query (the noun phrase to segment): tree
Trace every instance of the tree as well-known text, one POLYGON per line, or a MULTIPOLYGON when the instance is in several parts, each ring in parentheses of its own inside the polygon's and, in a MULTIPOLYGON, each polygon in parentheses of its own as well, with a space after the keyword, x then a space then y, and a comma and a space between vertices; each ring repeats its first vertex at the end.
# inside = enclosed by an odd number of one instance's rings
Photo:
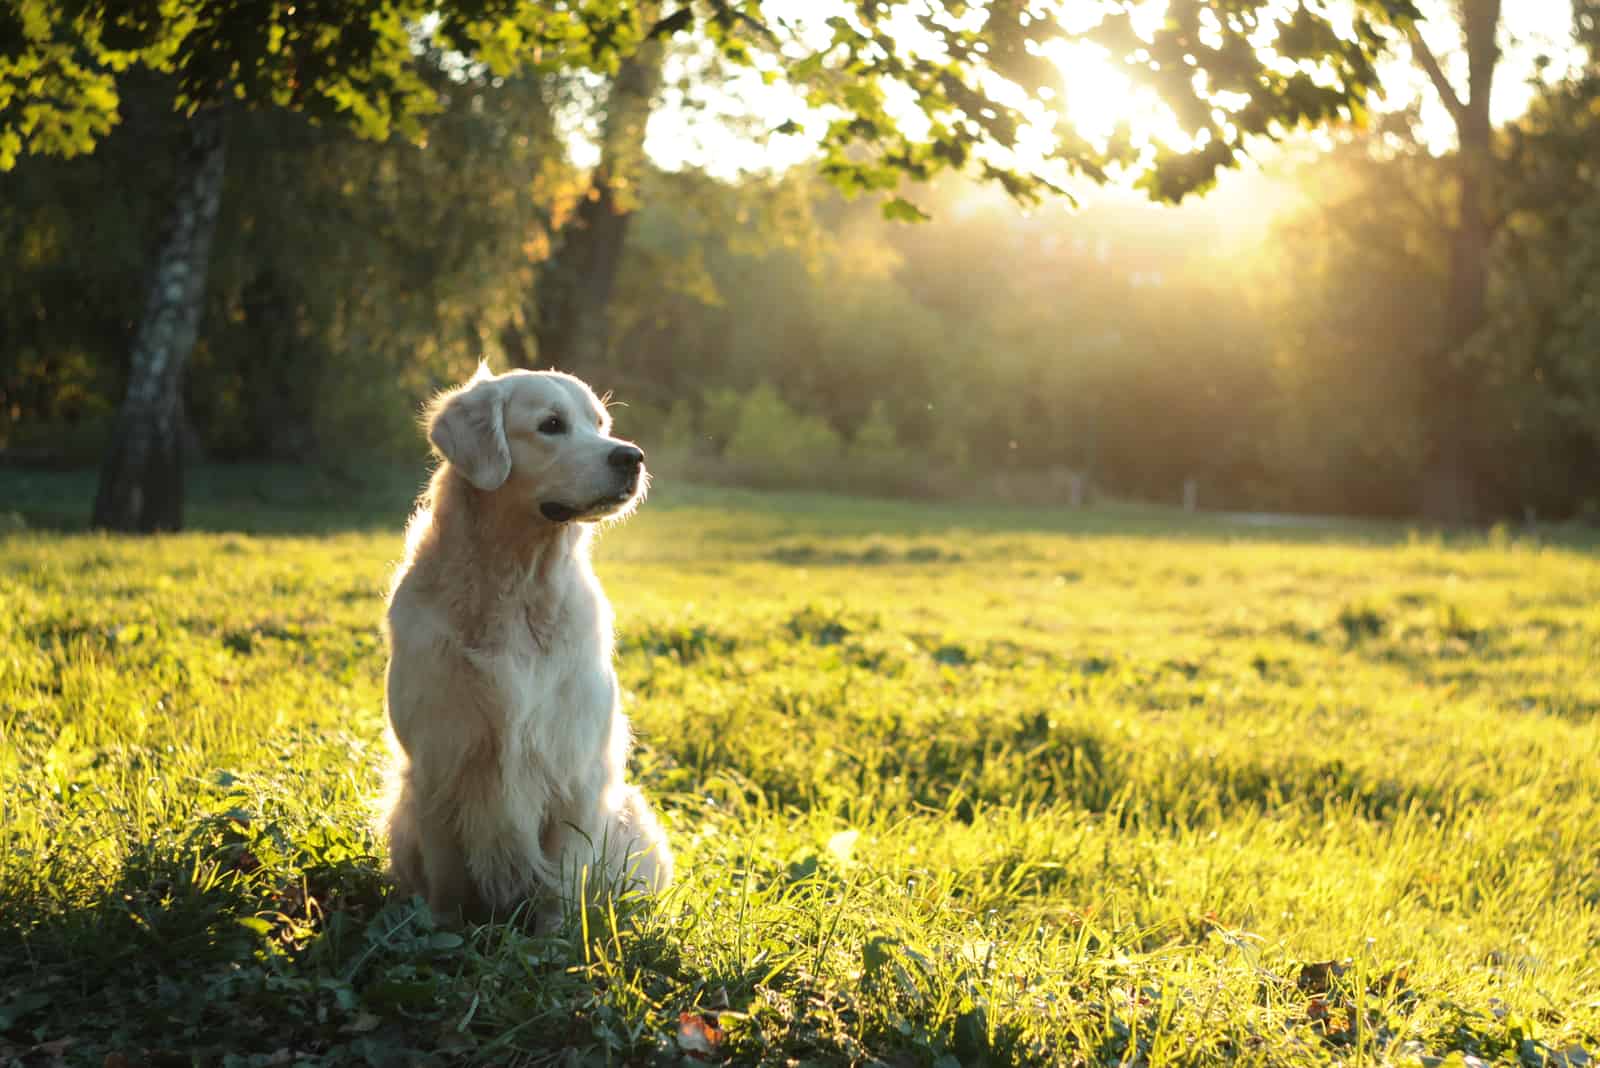
MULTIPOLYGON (((600 145, 601 155, 586 192, 556 236, 552 253, 539 267, 532 294, 532 324, 537 343, 537 362, 581 372, 592 368, 606 343, 606 314, 622 263, 623 249, 645 175, 645 130, 661 80, 665 47, 658 32, 621 61, 607 93, 600 145)), ((512 327, 502 335, 517 364, 530 367, 535 360, 512 327)), ((659 4, 641 1, 640 10, 652 25, 658 24, 659 4)))
POLYGON ((1428 78, 1454 124, 1458 145, 1454 159, 1455 213, 1448 235, 1447 327, 1429 361, 1429 385, 1432 396, 1430 454, 1423 495, 1423 513, 1444 521, 1469 521, 1477 513, 1474 438, 1472 433, 1475 393, 1471 373, 1462 359, 1467 345, 1485 323, 1491 245, 1497 224, 1493 185, 1496 163, 1489 105, 1500 53, 1497 42, 1502 0, 1458 0, 1459 27, 1467 59, 1466 91, 1458 93, 1415 24, 1407 29, 1413 55, 1428 78))
POLYGON ((99 443, 122 394, 129 325, 138 318, 151 237, 159 230, 179 123, 170 119, 170 102, 145 86, 131 85, 123 93, 124 122, 90 160, 34 159, 0 178, 0 362, 0 422, 10 422, 0 447, 41 449, 43 454, 78 462, 99 460, 99 443), (33 429, 64 422, 75 424, 79 433, 57 440, 40 437, 33 429), (107 188, 117 189, 115 200, 106 196, 107 188))
POLYGON ((1505 157, 1495 203, 1500 225, 1491 255, 1490 298, 1485 326, 1471 344, 1469 354, 1494 404, 1495 424, 1505 429, 1478 473, 1506 511, 1533 509, 1544 516, 1600 511, 1600 330, 1595 312, 1600 306, 1600 202, 1595 193, 1600 170, 1600 2, 1578 0, 1574 4, 1573 34, 1587 53, 1586 62, 1537 94, 1526 114, 1507 128, 1505 157))
POLYGON ((1273 437, 1290 504, 1295 509, 1396 515, 1415 514, 1418 486, 1428 472, 1429 434, 1437 403, 1431 383, 1441 338, 1451 327, 1443 298, 1448 282, 1447 240, 1451 225, 1450 160, 1436 159, 1411 137, 1414 113, 1386 116, 1372 132, 1320 153, 1288 173, 1310 200, 1277 226, 1270 256, 1247 291, 1256 295, 1272 348, 1281 409, 1273 437))
POLYGON ((167 220, 150 269, 141 319, 132 344, 127 392, 101 474, 93 515, 97 527, 140 532, 178 529, 182 523, 182 381, 202 311, 212 238, 220 208, 229 113, 238 106, 279 107, 344 124, 370 139, 422 135, 421 117, 438 109, 437 90, 420 73, 422 51, 415 46, 425 24, 436 47, 457 50, 505 73, 549 47, 567 64, 613 63, 616 50, 631 43, 627 5, 520 5, 507 0, 464 0, 441 6, 414 0, 377 8, 335 0, 133 0, 121 3, 16 1, 0 10, 0 167, 10 168, 20 152, 70 155, 90 150, 119 118, 118 75, 138 65, 169 75, 176 107, 188 116, 167 220))
POLYGON ((441 111, 429 120, 427 149, 396 139, 380 142, 354 139, 277 108, 234 117, 234 158, 215 244, 206 317, 190 369, 189 415, 197 430, 224 454, 297 460, 415 450, 414 399, 446 381, 452 367, 481 356, 486 334, 520 298, 530 273, 528 249, 547 240, 547 203, 574 178, 561 153, 552 111, 566 79, 526 74, 503 79, 439 56, 425 76, 439 86, 441 111))
MULTIPOLYGON (((705 0, 660 17, 649 0, 587 0, 542 4, 497 0, 397 0, 376 10, 339 0, 13 0, 0 10, 0 168, 23 154, 89 151, 118 118, 118 75, 140 64, 171 76, 176 106, 191 118, 166 232, 154 258, 117 438, 102 473, 95 524, 121 530, 171 529, 181 523, 180 387, 206 278, 206 258, 220 194, 229 110, 238 106, 287 107, 375 138, 422 135, 422 117, 436 107, 436 91, 418 74, 419 36, 507 73, 524 60, 618 71, 619 62, 666 34, 698 25, 724 57, 792 78, 813 105, 836 109, 821 143, 823 173, 845 191, 882 193, 890 217, 915 218, 921 211, 897 194, 902 178, 925 180, 942 171, 973 169, 1025 202, 1063 191, 1062 180, 1075 174, 1102 181, 1115 164, 1142 165, 1150 194, 1172 200, 1206 186, 1258 137, 1274 137, 1295 126, 1357 116, 1376 79, 1373 59, 1384 45, 1383 22, 1416 18, 1409 0, 1359 0, 1348 33, 1339 34, 1319 5, 1237 0, 1220 16, 1205 0, 1172 0, 1165 25, 1142 35, 1128 11, 1114 10, 1086 30, 1069 30, 1056 9, 1024 0, 914 5, 908 0, 858 0, 828 22, 831 39, 812 49, 752 3, 705 0), (1095 146, 1063 126, 1061 75, 1047 48, 1083 36, 1125 58, 1131 73, 1157 87, 1194 138, 1191 149, 1160 146, 1143 153, 1123 138, 1095 146), (893 88, 910 94, 926 121, 919 130, 898 120, 885 105, 893 88), (1057 127, 1034 163, 1027 162, 1029 131, 1051 120, 1057 127), (899 32, 909 17, 921 28, 916 36, 899 32)), ((650 88, 649 52, 628 71, 641 91, 650 88)))
POLYGON ((133 343, 128 390, 101 476, 92 519, 97 527, 129 531, 177 530, 182 526, 183 480, 181 385, 185 363, 197 336, 205 289, 209 251, 220 204, 224 165, 225 129, 222 109, 214 106, 200 109, 189 123, 177 170, 178 183, 148 286, 142 317, 133 343))

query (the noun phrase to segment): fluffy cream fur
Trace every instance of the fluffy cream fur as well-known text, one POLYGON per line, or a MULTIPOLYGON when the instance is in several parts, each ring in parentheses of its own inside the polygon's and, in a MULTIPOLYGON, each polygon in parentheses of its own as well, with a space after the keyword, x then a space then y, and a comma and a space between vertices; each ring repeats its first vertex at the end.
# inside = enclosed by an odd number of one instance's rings
POLYGON ((624 779, 631 738, 613 669, 613 614, 589 562, 592 522, 627 513, 642 497, 647 479, 638 449, 611 436, 607 409, 580 380, 556 373, 513 372, 497 377, 482 369, 466 386, 440 397, 428 414, 429 437, 443 459, 408 526, 406 555, 389 596, 387 705, 395 750, 387 817, 392 876, 402 891, 421 893, 437 913, 474 918, 507 914, 526 899, 547 912, 552 901, 574 901, 575 888, 663 890, 674 869, 669 845, 645 797, 624 779))

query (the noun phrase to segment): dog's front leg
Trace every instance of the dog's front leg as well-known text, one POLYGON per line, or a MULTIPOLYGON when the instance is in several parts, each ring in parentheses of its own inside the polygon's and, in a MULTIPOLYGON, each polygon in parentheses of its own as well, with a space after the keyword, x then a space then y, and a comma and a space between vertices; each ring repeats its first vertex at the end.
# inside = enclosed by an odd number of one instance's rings
POLYGON ((566 805, 552 810, 541 841, 546 868, 555 878, 551 888, 559 900, 554 909, 565 909, 569 914, 586 895, 591 900, 595 898, 598 884, 603 883, 604 875, 596 866, 596 828, 586 812, 576 811, 566 805))
POLYGON ((419 813, 418 820, 419 841, 426 887, 426 900, 439 921, 451 926, 479 917, 485 910, 482 898, 472 880, 459 832, 447 813, 436 811, 419 813))
POLYGON ((568 810, 563 819, 546 838, 547 856, 560 867, 562 899, 570 907, 583 898, 593 901, 639 891, 659 892, 667 888, 673 876, 673 858, 665 836, 645 797, 633 786, 614 786, 604 791, 604 796, 578 811, 568 810))
POLYGON ((610 790, 602 814, 605 823, 604 852, 610 882, 624 890, 639 890, 660 893, 672 883, 675 862, 665 833, 648 801, 636 786, 615 786, 610 790))

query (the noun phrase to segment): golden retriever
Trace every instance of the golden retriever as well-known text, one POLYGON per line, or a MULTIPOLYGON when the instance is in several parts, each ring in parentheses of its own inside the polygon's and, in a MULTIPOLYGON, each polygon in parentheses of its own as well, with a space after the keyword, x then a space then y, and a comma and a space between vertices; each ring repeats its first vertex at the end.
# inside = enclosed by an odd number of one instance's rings
POLYGON ((593 523, 635 509, 649 481, 639 447, 610 435, 610 413, 584 382, 557 372, 516 371, 497 376, 482 367, 466 385, 440 396, 426 414, 428 437, 442 459, 407 528, 406 553, 389 596, 387 702, 394 751, 387 819, 392 877, 402 892, 420 893, 440 917, 502 917, 530 899, 547 921, 585 885, 589 893, 664 889, 672 879, 673 859, 664 834, 645 797, 625 780, 631 726, 618 707, 611 610, 588 558, 593 523))

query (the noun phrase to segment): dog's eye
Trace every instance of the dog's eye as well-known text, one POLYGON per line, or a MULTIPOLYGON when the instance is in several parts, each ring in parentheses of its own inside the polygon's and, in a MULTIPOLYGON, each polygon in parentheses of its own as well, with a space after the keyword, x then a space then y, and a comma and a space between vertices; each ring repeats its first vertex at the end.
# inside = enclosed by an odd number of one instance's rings
POLYGON ((565 433, 566 427, 560 416, 552 415, 543 421, 538 427, 539 432, 546 435, 559 435, 565 433))

